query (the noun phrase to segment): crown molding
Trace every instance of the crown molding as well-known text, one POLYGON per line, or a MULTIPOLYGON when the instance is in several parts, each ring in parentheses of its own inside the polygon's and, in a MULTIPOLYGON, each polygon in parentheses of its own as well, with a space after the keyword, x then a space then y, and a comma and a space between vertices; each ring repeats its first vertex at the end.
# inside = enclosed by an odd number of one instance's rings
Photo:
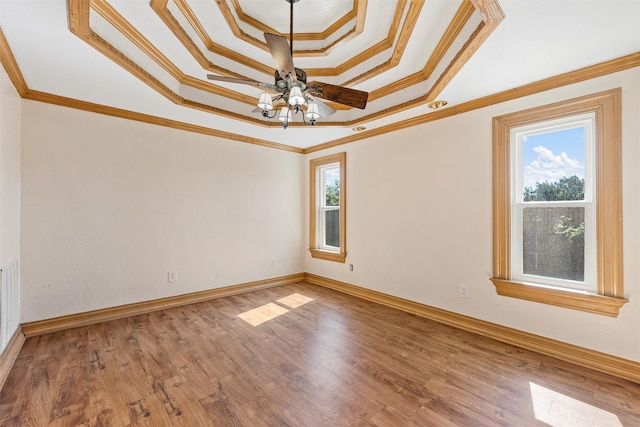
MULTIPOLYGON (((364 23, 365 19, 368 0, 354 0, 353 8, 323 31, 319 33, 294 33, 295 40, 325 40, 341 28, 347 25, 350 21, 355 19, 354 25, 342 38, 361 33, 364 27, 364 23)), ((217 4, 229 27, 235 36, 249 43, 268 51, 266 43, 250 36, 241 30, 227 2, 219 2, 218 0, 217 4)), ((242 21, 260 31, 275 34, 279 34, 276 30, 266 25, 245 13, 237 0, 231 0, 238 20, 242 21)), ((308 52, 310 56, 317 56, 326 55, 331 46, 320 49, 311 51, 300 51, 294 50, 294 56, 304 56, 308 52)), ((287 37, 290 34, 280 34, 287 37)))
POLYGON ((625 56, 539 81, 453 106, 377 128, 304 149, 304 154, 312 153, 403 129, 461 114, 489 106, 553 89, 633 68, 640 66, 640 51, 625 56))
POLYGON ((26 82, 21 72, 11 49, 1 29, 0 30, 0 62, 7 73, 13 85, 20 96, 24 97, 29 90, 26 82))
POLYGON ((302 154, 303 150, 300 148, 261 139, 240 135, 235 133, 168 119, 160 117, 102 105, 79 100, 46 93, 42 92, 29 90, 22 99, 51 104, 85 111, 100 114, 176 129, 235 141, 302 154))
POLYGON ((208 135, 302 154, 307 154, 366 139, 403 129, 442 119, 519 98, 640 66, 640 52, 634 53, 580 69, 480 98, 377 128, 303 149, 256 138, 248 137, 229 132, 158 117, 46 93, 30 90, 18 66, 7 41, 0 28, 0 61, 21 98, 102 114, 208 135))

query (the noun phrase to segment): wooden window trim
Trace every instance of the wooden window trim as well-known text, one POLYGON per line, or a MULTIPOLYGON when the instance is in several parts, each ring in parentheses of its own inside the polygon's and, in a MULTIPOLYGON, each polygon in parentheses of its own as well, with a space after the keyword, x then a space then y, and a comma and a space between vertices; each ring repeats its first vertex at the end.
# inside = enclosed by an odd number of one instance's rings
POLYGON ((346 152, 339 153, 310 160, 310 199, 309 212, 310 216, 309 223, 309 250, 312 257, 331 261, 344 263, 346 259, 346 159, 346 152), (340 242, 340 252, 335 252, 317 249, 317 231, 316 222, 317 218, 316 183, 316 172, 318 167, 332 163, 339 163, 340 167, 340 211, 339 220, 340 234, 339 238, 340 242))
POLYGON ((618 317, 619 309, 629 300, 624 298, 623 277, 622 226, 621 122, 621 88, 615 89, 493 118, 493 276, 492 280, 499 295, 527 300, 609 316, 618 317), (596 120, 596 236, 597 294, 527 284, 511 280, 510 268, 511 220, 510 130, 515 127, 591 112, 595 113, 596 120))

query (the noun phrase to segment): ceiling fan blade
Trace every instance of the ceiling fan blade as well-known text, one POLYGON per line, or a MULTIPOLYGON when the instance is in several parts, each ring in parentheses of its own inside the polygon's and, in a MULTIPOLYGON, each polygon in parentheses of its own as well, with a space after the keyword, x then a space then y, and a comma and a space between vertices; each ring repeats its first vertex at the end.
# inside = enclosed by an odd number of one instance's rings
POLYGON ((327 117, 337 112, 336 111, 336 110, 319 99, 315 97, 313 97, 307 94, 307 97, 312 101, 316 103, 318 107, 318 111, 321 117, 327 117))
POLYGON ((368 92, 361 91, 349 88, 314 81, 307 84, 307 91, 318 97, 345 105, 361 109, 365 109, 368 98, 368 92))
POLYGON ((280 76, 286 81, 289 76, 293 81, 297 80, 289 43, 285 37, 279 35, 268 33, 264 33, 264 37, 276 65, 276 68, 280 76))
POLYGON ((207 74, 207 78, 210 80, 217 81, 233 83, 250 85, 251 86, 261 87, 267 89, 275 91, 279 91, 278 87, 272 84, 260 82, 255 80, 234 78, 230 77, 207 74))

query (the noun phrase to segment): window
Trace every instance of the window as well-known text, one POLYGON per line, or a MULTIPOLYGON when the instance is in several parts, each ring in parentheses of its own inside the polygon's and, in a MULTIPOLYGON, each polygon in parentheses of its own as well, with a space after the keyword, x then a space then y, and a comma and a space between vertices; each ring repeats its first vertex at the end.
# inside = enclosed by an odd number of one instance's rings
POLYGON ((616 317, 620 308, 627 300, 623 297, 620 108, 620 90, 618 89, 494 118, 493 125, 494 193, 494 275, 492 279, 498 294, 616 317))
POLYGON ((537 283, 566 288, 586 290, 596 292, 594 277, 595 261, 595 212, 593 180, 594 112, 581 115, 515 127, 510 130, 511 175, 512 188, 511 201, 512 258, 512 278, 519 281, 537 283))
POLYGON ((345 230, 346 216, 346 195, 345 191, 346 185, 346 153, 342 152, 337 154, 310 160, 310 250, 312 257, 345 263, 346 253, 346 234, 345 230))

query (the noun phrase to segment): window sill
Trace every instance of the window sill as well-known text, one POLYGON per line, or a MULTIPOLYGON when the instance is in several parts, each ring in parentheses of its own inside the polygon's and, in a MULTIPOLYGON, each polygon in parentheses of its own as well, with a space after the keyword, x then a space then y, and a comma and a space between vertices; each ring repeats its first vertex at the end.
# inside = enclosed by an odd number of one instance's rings
POLYGON ((333 252, 321 250, 310 248, 309 250, 313 258, 322 259, 337 262, 344 263, 346 259, 346 253, 333 252))
POLYGON ((613 317, 617 317, 620 309, 629 299, 604 296, 572 291, 533 286, 504 279, 492 278, 491 280, 495 286, 498 294, 504 296, 542 303, 613 317))

